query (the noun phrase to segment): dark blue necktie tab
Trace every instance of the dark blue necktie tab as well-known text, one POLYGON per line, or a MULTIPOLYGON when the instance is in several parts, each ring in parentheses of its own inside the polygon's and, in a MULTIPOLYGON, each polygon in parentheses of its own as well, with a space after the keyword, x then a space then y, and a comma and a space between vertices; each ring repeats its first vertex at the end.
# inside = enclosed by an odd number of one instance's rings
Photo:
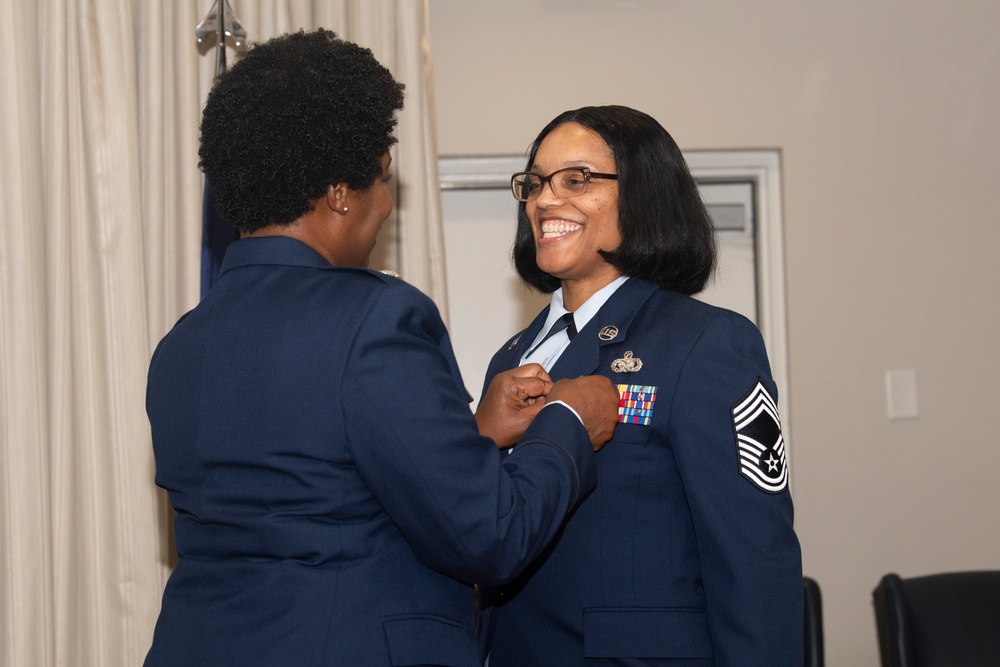
POLYGON ((569 339, 572 340, 577 333, 574 320, 573 313, 566 313, 555 321, 543 339, 527 353, 526 357, 532 354, 546 341, 554 335, 565 329, 569 339))

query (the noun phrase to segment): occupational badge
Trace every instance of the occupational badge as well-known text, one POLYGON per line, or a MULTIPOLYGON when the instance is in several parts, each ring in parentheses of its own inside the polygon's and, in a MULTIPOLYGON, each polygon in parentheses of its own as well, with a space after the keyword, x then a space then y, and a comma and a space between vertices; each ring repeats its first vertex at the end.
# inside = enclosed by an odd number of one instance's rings
POLYGON ((618 416, 618 423, 636 424, 645 426, 649 425, 652 416, 656 398, 656 386, 651 386, 621 384, 617 385, 620 396, 620 402, 618 416))
POLYGON ((642 360, 633 356, 633 351, 626 351, 623 358, 614 360, 611 365, 611 370, 615 373, 629 373, 639 371, 642 367, 642 360))
POLYGON ((755 486, 768 493, 780 493, 787 487, 788 477, 785 450, 776 403, 758 378, 751 390, 733 406, 731 410, 736 442, 740 473, 755 486))
POLYGON ((610 325, 604 327, 599 331, 598 336, 600 340, 607 341, 613 340, 619 334, 619 330, 616 326, 610 325))

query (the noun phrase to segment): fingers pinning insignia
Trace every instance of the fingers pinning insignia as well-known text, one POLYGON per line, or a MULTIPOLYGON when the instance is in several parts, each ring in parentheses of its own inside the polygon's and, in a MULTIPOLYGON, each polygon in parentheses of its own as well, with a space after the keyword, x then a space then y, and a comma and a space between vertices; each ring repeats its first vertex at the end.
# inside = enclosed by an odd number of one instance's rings
POLYGON ((618 423, 649 425, 655 405, 656 395, 656 386, 650 386, 619 384, 617 386, 620 396, 620 402, 618 423))
POLYGON ((784 445, 776 403, 758 378, 754 387, 731 409, 741 475, 763 491, 770 493, 779 493, 786 488, 788 480, 784 445))

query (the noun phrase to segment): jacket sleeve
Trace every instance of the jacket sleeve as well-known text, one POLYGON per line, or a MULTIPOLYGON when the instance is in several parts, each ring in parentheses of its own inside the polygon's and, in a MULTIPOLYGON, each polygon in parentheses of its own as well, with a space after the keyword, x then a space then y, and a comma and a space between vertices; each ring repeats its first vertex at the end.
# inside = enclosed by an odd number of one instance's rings
POLYGON ((802 665, 803 610, 800 548, 793 530, 793 505, 786 482, 768 487, 741 463, 733 409, 743 404, 759 383, 776 403, 777 394, 760 334, 754 325, 741 316, 726 312, 711 319, 685 359, 674 394, 669 438, 673 444, 695 528, 712 640, 718 665, 782 667, 802 665))
POLYGON ((444 326, 432 301, 406 286, 386 290, 364 317, 353 343, 341 393, 350 452, 360 476, 422 562, 439 571, 468 582, 499 585, 517 575, 552 539, 569 510, 596 485, 596 465, 587 432, 570 410, 560 406, 544 407, 511 454, 499 451, 492 440, 479 434, 444 326))

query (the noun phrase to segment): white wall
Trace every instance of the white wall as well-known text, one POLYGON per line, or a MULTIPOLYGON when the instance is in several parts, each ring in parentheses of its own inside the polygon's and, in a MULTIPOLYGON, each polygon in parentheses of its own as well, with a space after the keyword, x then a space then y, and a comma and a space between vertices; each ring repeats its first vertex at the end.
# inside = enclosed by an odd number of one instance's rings
POLYGON ((684 149, 778 148, 782 150, 790 385, 794 424, 791 434, 797 527, 804 549, 804 568, 823 588, 828 665, 878 666, 870 591, 888 570, 909 576, 944 570, 1000 567, 1000 483, 1000 439, 995 423, 1000 401, 1000 307, 996 294, 1000 281, 996 251, 1000 241, 1000 5, 995 0, 805 3, 795 0, 509 0, 502 3, 430 0, 439 143, 442 155, 521 153, 542 126, 560 111, 588 104, 622 103, 658 117, 684 149), (894 369, 916 369, 921 417, 910 421, 887 420, 884 373, 894 369))

